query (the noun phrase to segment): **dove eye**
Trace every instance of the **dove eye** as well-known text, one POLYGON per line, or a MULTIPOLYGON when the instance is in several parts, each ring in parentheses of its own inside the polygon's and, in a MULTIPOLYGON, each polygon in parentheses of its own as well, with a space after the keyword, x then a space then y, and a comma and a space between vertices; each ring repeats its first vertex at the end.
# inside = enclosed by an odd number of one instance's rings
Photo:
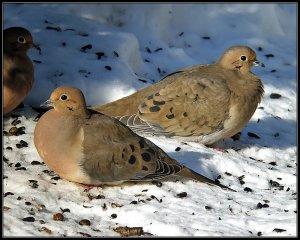
POLYGON ((67 95, 64 94, 60 96, 60 100, 64 101, 68 99, 67 95))
POLYGON ((241 61, 246 61, 247 59, 248 58, 244 55, 240 56, 240 58, 241 61))
POLYGON ((23 36, 19 36, 17 39, 17 43, 18 42, 23 44, 27 42, 26 41, 24 37, 23 36))

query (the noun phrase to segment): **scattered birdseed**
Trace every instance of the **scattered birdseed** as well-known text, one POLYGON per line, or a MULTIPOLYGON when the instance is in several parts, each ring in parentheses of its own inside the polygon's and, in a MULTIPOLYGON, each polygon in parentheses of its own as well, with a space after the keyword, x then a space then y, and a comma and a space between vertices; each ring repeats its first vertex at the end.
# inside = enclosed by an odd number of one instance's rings
POLYGON ((156 52, 163 50, 162 48, 157 48, 157 49, 153 51, 156 52))
POLYGON ((251 188, 247 187, 243 189, 245 190, 243 191, 249 192, 253 192, 253 190, 251 188))
POLYGON ((95 55, 96 53, 97 57, 98 60, 105 56, 105 53, 103 52, 96 52, 95 55))
POLYGON ((8 206, 3 206, 3 211, 7 211, 11 209, 12 208, 6 207, 8 206))
POLYGON ((38 161, 33 161, 32 160, 31 165, 42 165, 44 164, 38 161))
POLYGON ((271 93, 270 96, 271 99, 278 99, 282 97, 282 95, 277 93, 271 93))
POLYGON ((21 123, 21 120, 17 119, 14 119, 11 124, 14 126, 19 125, 17 124, 21 123))
POLYGON ((282 232, 287 231, 285 229, 275 228, 272 230, 275 232, 282 232))
POLYGON ((255 139, 260 139, 260 137, 256 134, 252 132, 248 132, 247 135, 250 137, 257 138, 255 139))
POLYGON ((269 206, 269 205, 265 203, 266 204, 263 204, 259 202, 257 205, 258 210, 259 209, 264 208, 268 208, 269 206))
POLYGON ((87 48, 88 49, 92 49, 92 45, 90 44, 88 44, 86 45, 82 47, 81 46, 81 51, 85 52, 87 48))
POLYGON ((23 221, 28 222, 34 222, 35 220, 35 218, 33 217, 26 217, 22 219, 23 221))
POLYGON ((185 192, 180 192, 182 193, 178 193, 176 196, 180 198, 182 198, 187 197, 187 193, 185 192))
POLYGON ((14 195, 14 193, 10 192, 6 192, 4 195, 4 197, 11 195, 14 195))
POLYGON ((20 167, 21 165, 19 162, 15 164, 15 167, 20 167))
POLYGON ((124 226, 126 227, 117 227, 113 229, 114 231, 118 233, 123 237, 136 236, 140 236, 144 234, 143 228, 141 227, 130 227, 124 226))
POLYGON ((138 78, 138 80, 144 83, 147 83, 147 80, 145 80, 138 78))
POLYGON ((16 144, 16 147, 19 148, 28 147, 28 143, 26 141, 22 140, 20 140, 20 143, 16 144))
POLYGON ((111 203, 111 207, 114 208, 119 208, 124 206, 121 204, 115 203, 111 203))
POLYGON ((49 229, 45 227, 41 227, 43 228, 39 229, 40 232, 43 231, 49 234, 52 234, 52 231, 49 229))
POLYGON ((60 27, 55 27, 47 26, 46 29, 49 30, 54 30, 60 32, 62 31, 60 27))
POLYGON ((76 232, 85 237, 91 237, 91 235, 90 234, 81 232, 76 232))
POLYGON ((205 209, 207 210, 211 210, 214 209, 210 206, 205 206, 205 209))
POLYGON ((26 167, 19 167, 15 169, 16 171, 21 170, 25 170, 26 171, 27 170, 26 167))
POLYGON ((63 214, 59 213, 55 213, 53 216, 53 220, 58 221, 63 221, 64 219, 64 218, 63 214))
POLYGON ((151 53, 151 51, 149 47, 147 47, 145 48, 148 53, 151 53))
POLYGON ((180 147, 176 147, 175 151, 180 151, 182 149, 180 147))
POLYGON ((62 179, 58 176, 54 176, 56 177, 52 177, 51 180, 56 180, 56 181, 60 179, 62 179))
POLYGON ((117 51, 113 51, 113 53, 115 57, 119 57, 119 55, 117 51))
POLYGON ((63 213, 68 212, 70 212, 70 209, 66 208, 64 209, 60 208, 63 213))
POLYGON ((91 222, 87 219, 83 219, 79 221, 79 224, 85 226, 90 226, 91 224, 91 222))
POLYGON ((269 164, 273 166, 277 166, 277 163, 275 162, 270 162, 269 164))
POLYGON ((8 132, 12 135, 15 135, 18 130, 18 128, 14 126, 15 127, 10 128, 8 132))
POLYGON ((269 58, 273 58, 275 56, 272 54, 265 54, 264 56, 268 59, 269 58))

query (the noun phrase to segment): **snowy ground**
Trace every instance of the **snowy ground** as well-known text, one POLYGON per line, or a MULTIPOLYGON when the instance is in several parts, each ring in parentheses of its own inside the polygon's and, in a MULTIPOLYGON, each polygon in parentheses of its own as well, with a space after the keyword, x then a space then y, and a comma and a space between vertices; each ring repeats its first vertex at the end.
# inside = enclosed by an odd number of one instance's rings
POLYGON ((297 236, 297 170, 296 77, 296 4, 4 4, 4 27, 21 26, 30 30, 36 43, 41 45, 42 53, 30 49, 29 55, 35 66, 35 86, 25 102, 25 107, 4 118, 3 171, 3 236, 120 236, 117 227, 140 227, 130 230, 129 234, 142 234, 148 236, 297 236), (163 138, 149 138, 179 162, 208 177, 216 179, 238 192, 231 192, 192 181, 175 180, 163 181, 159 184, 149 183, 126 184, 115 187, 101 187, 85 190, 82 186, 60 179, 43 164, 36 151, 33 143, 34 119, 38 114, 29 106, 37 106, 48 98, 55 87, 64 84, 81 88, 89 105, 96 105, 120 98, 159 80, 162 76, 183 67, 203 63, 214 63, 226 48, 236 44, 245 44, 256 50, 259 60, 265 63, 266 68, 252 70, 264 81, 265 94, 250 123, 243 129, 240 141, 230 139, 220 142, 218 146, 224 148, 224 152, 193 143, 186 144, 163 138), (7 134, 14 125, 18 128, 18 136, 7 134), (273 93, 280 93, 280 98, 269 97, 273 93), (248 132, 255 133, 257 137, 249 136, 248 132))

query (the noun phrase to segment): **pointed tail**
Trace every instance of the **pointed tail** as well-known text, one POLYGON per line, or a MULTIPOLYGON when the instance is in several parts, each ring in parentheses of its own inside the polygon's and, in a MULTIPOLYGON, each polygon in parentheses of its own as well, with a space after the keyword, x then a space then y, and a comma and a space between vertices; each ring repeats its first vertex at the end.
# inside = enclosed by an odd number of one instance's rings
POLYGON ((188 168, 184 167, 181 171, 176 174, 177 175, 185 177, 196 180, 200 182, 202 182, 206 183, 210 185, 215 185, 227 190, 229 190, 235 192, 237 192, 236 191, 215 181, 212 180, 188 168))

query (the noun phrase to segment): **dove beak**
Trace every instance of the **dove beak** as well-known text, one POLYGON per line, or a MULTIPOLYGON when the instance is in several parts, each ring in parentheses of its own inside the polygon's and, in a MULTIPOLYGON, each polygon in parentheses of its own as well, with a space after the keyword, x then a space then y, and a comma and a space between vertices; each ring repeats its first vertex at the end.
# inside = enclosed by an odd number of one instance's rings
POLYGON ((53 108, 53 103, 50 99, 46 101, 39 106, 43 108, 49 108, 47 109, 52 108, 53 108))
POLYGON ((40 55, 41 55, 41 49, 38 44, 32 43, 29 45, 33 48, 37 49, 38 50, 40 55))
POLYGON ((254 67, 255 66, 265 67, 265 65, 261 62, 257 60, 256 59, 253 63, 254 67))

